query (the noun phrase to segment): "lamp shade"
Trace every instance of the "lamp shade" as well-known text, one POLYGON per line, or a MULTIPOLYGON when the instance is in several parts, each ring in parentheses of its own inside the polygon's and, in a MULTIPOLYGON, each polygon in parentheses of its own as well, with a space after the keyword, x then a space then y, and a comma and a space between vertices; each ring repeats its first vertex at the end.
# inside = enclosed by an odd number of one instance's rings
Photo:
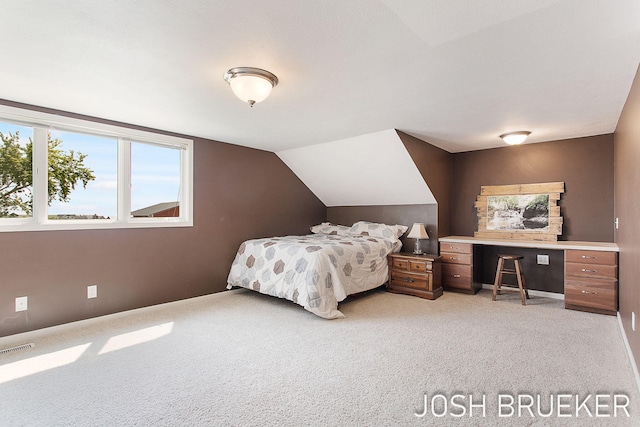
POLYGON ((425 224, 419 223, 414 223, 410 231, 407 236, 408 238, 421 239, 429 239, 429 237, 424 225, 425 224))
POLYGON ((245 102, 253 101, 255 103, 264 101, 271 93, 273 86, 269 81, 261 77, 249 75, 240 75, 230 80, 230 86, 234 94, 240 99, 245 102))

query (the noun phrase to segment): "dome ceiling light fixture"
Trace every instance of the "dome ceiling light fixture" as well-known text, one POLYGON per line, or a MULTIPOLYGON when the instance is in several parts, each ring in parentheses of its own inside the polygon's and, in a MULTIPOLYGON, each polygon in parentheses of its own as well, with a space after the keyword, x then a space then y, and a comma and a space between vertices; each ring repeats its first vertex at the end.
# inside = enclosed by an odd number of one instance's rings
POLYGON ((233 92, 238 98, 247 103, 252 107, 256 103, 264 101, 270 94, 272 90, 278 83, 278 78, 272 73, 262 69, 250 67, 236 67, 228 70, 224 75, 224 80, 230 85, 233 92))
POLYGON ((506 133, 499 136, 506 143, 510 145, 517 145, 523 143, 532 132, 526 131, 517 131, 515 132, 506 133))

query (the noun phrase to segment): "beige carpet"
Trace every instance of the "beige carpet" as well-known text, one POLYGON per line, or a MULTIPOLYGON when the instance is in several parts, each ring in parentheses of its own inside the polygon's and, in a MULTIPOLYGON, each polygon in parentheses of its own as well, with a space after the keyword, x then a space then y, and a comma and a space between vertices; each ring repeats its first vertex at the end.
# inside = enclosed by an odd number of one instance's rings
POLYGON ((640 408, 634 379, 615 317, 564 310, 561 301, 533 297, 528 306, 521 306, 517 294, 509 294, 492 303, 486 289, 475 296, 447 293, 435 301, 377 291, 340 305, 346 319, 326 321, 291 303, 241 289, 66 325, 0 339, 0 349, 33 342, 36 347, 0 355, 0 425, 7 426, 159 426, 254 426, 271 425, 286 426, 511 425, 640 426, 640 408), (573 417, 558 418, 557 406, 549 418, 526 412, 506 417, 509 408, 497 406, 499 395, 542 397, 542 413, 549 413, 549 398, 561 394, 577 395, 591 409, 592 417, 582 407, 576 419, 576 401, 561 411, 573 417), (630 419, 623 411, 613 418, 612 401, 599 412, 609 418, 595 418, 595 394, 629 396, 630 419), (468 401, 457 400, 465 409, 447 404, 446 412, 441 402, 457 393, 472 397, 477 406, 485 397, 485 417, 478 406, 470 417, 468 401), (420 418, 414 414, 423 412, 425 393, 428 401, 436 395, 436 408, 420 418))

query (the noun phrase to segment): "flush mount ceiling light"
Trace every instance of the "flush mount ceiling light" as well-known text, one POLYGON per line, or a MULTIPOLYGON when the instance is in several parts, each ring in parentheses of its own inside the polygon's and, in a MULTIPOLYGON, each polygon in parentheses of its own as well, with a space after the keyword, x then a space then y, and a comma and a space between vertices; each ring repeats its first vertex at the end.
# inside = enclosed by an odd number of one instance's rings
POLYGON ((232 90, 237 97, 243 101, 248 103, 251 107, 256 103, 263 101, 268 97, 272 90, 278 83, 278 78, 270 72, 262 69, 250 67, 238 67, 228 70, 224 75, 224 80, 230 84, 232 90))
POLYGON ((528 131, 519 131, 507 133, 500 135, 500 138, 504 140, 504 142, 510 145, 516 145, 520 144, 525 141, 528 136, 532 133, 528 131))

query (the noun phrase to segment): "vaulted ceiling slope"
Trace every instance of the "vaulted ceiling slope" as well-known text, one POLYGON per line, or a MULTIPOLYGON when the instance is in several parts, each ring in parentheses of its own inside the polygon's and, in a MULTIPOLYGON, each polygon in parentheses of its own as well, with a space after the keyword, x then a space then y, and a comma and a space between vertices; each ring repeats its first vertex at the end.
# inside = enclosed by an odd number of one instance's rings
POLYGON ((303 182, 327 207, 346 206, 431 204, 436 202, 435 198, 397 133, 392 129, 347 139, 282 151, 276 153, 303 182))
POLYGON ((636 0, 352 0, 294 1, 290 0, 200 1, 174 2, 153 0, 88 2, 80 0, 3 0, 0 39, 4 61, 0 81, 0 98, 273 151, 329 142, 395 128, 453 152, 500 146, 499 133, 523 129, 533 131, 529 143, 613 132, 640 60, 640 3, 636 0), (262 67, 278 75, 280 82, 266 101, 252 108, 236 99, 222 77, 227 69, 240 66, 262 67))

